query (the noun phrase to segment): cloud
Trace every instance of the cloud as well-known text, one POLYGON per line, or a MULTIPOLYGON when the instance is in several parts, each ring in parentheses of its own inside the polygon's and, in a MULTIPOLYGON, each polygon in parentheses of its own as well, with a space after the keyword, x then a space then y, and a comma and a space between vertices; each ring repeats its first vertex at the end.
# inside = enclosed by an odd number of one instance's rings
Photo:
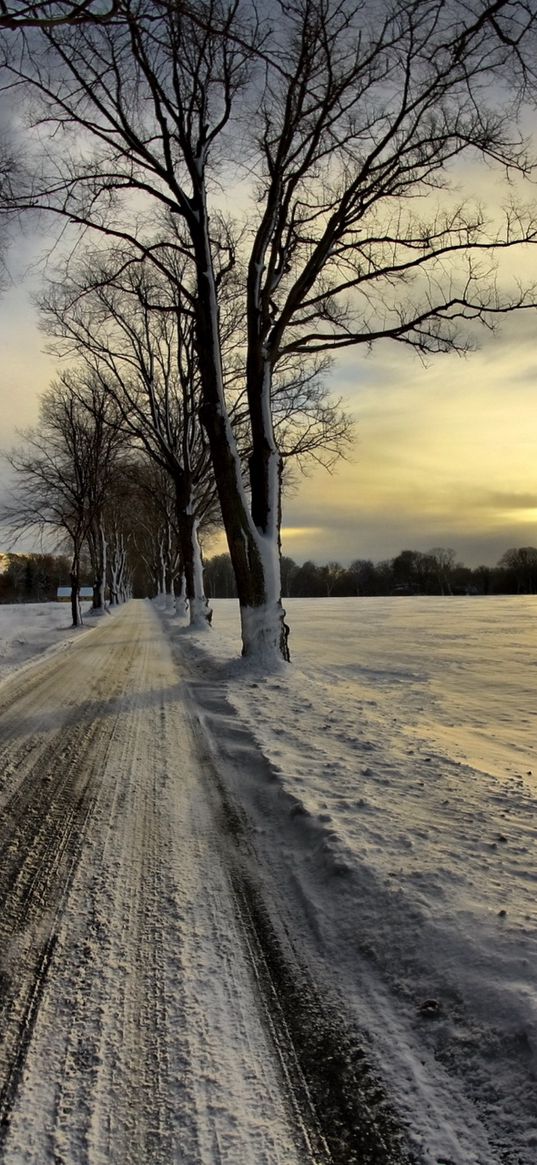
MULTIPOLYGON (((425 368, 411 353, 380 345, 377 359, 348 355, 338 368, 337 385, 357 419, 357 440, 350 460, 341 463, 332 477, 319 470, 301 480, 284 503, 283 551, 300 562, 308 558, 321 562, 333 559, 346 563, 357 557, 379 559, 393 557, 403 546, 425 550, 436 545, 454 546, 458 557, 470 565, 496 562, 508 546, 537 544, 537 460, 535 456, 535 386, 530 373, 535 357, 534 345, 520 343, 520 333, 515 329, 511 346, 502 341, 462 361, 454 356, 439 356, 425 368)), ((222 539, 218 550, 226 549, 222 539)))
POLYGON ((55 371, 55 361, 42 352, 43 338, 38 331, 36 314, 24 290, 20 288, 13 288, 3 296, 0 302, 0 351, 2 355, 2 370, 0 382, 0 414, 1 418, 0 445, 5 449, 16 441, 16 430, 34 424, 37 416, 38 395, 47 389, 55 371))
POLYGON ((537 513, 537 491, 530 493, 491 491, 485 491, 474 499, 474 508, 481 506, 485 509, 489 509, 497 513, 521 512, 521 516, 533 512, 537 513))
MULTIPOLYGON (((453 546, 460 558, 472 564, 496 561, 509 545, 537 544, 537 460, 535 456, 535 398, 537 383, 537 356, 534 313, 527 311, 502 318, 495 334, 480 329, 481 350, 464 359, 445 354, 430 359, 426 366, 405 346, 384 341, 368 353, 365 347, 340 353, 329 378, 335 393, 343 396, 358 425, 352 457, 332 476, 315 469, 284 502, 283 551, 297 559, 350 561, 356 557, 387 558, 405 547, 453 546)), ((36 422, 38 394, 46 390, 55 370, 55 360, 43 354, 36 316, 23 289, 12 288, 0 303, 0 349, 3 357, 0 387, 1 446, 13 443, 16 429, 36 422)), ((465 170, 466 184, 477 197, 488 198, 493 180, 497 206, 506 193, 506 186, 478 166, 465 170)), ((518 273, 532 277, 533 251, 529 249, 508 254, 502 266, 502 280, 518 273)), ((11 255, 14 273, 23 270, 38 247, 35 239, 18 241, 11 255)), ((226 550, 222 536, 207 546, 209 554, 226 550)), ((230 193, 231 205, 237 193, 237 186, 230 193)))
POLYGON ((496 337, 486 349, 463 360, 447 355, 437 357, 425 367, 411 354, 388 345, 379 346, 374 377, 370 375, 370 360, 348 357, 339 369, 338 384, 357 419, 357 440, 351 460, 340 465, 332 478, 315 471, 284 504, 284 524, 317 533, 299 543, 303 555, 321 560, 331 556, 346 562, 357 556, 390 558, 403 546, 451 545, 470 563, 495 562, 506 547, 537 542, 537 464, 535 456, 535 382, 531 374, 535 358, 535 344, 521 343, 521 330, 515 325, 510 345, 496 337))

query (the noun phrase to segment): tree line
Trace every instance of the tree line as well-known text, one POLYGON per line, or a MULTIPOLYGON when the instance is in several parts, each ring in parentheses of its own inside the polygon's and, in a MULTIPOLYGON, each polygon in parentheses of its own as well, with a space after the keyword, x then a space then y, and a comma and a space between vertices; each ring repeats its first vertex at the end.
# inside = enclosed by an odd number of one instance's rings
POLYGON ((107 577, 115 599, 129 592, 126 543, 153 558, 167 587, 178 585, 196 627, 210 623, 200 545, 202 531, 222 522, 240 604, 243 654, 288 659, 288 628, 282 603, 281 526, 283 495, 293 469, 312 457, 328 465, 345 451, 353 426, 344 408, 327 387, 331 354, 390 340, 426 354, 465 351, 474 344, 476 323, 489 327, 505 312, 535 307, 533 288, 495 275, 495 258, 537 239, 536 215, 528 200, 509 198, 502 220, 473 200, 463 201, 450 186, 453 170, 465 156, 511 175, 525 176, 533 164, 523 134, 524 102, 534 102, 537 13, 525 0, 383 0, 370 8, 357 0, 277 0, 266 16, 249 0, 125 0, 37 3, 7 0, 0 7, 0 78, 4 90, 17 104, 17 148, 4 141, 0 151, 0 209, 5 217, 37 213, 59 223, 61 242, 41 298, 43 325, 66 370, 44 398, 38 425, 11 459, 21 487, 10 518, 18 526, 57 526, 70 541, 74 620, 82 548, 92 556, 97 606, 107 577), (153 475, 151 499, 144 483, 153 475))
MULTIPOLYGON (((30 553, 11 552, 0 557, 0 603, 36 603, 57 601, 59 587, 69 587, 70 573, 72 561, 69 555, 42 552, 30 553)), ((155 577, 154 567, 157 565, 137 551, 130 554, 127 548, 128 572, 128 593, 142 598, 160 593, 162 581, 155 577)), ((94 595, 92 605, 94 610, 98 610, 95 600, 95 577, 89 553, 85 549, 81 555, 79 585, 93 589, 94 595)), ((106 581, 106 591, 109 602, 114 603, 114 593, 112 587, 112 570, 106 581)), ((127 596, 117 594, 115 601, 127 596)))
MULTIPOLYGON (((356 559, 346 567, 334 561, 319 565, 309 560, 299 565, 290 557, 282 556, 282 593, 284 597, 323 597, 445 595, 537 594, 537 547, 511 548, 502 555, 496 566, 481 565, 473 569, 456 560, 454 550, 438 547, 426 553, 415 550, 403 550, 396 557, 377 562, 367 559, 356 559)), ((206 589, 211 598, 237 598, 232 562, 227 554, 220 554, 209 559, 205 566, 206 589)))
POLYGON ((0 565, 0 603, 40 602, 56 600, 57 588, 65 584, 69 576, 69 559, 63 555, 40 554, 8 554, 0 565))
MULTIPOLYGON (((347 566, 333 561, 323 564, 307 561, 299 565, 289 556, 282 556, 282 597, 363 597, 372 596, 537 594, 537 547, 521 547, 508 549, 494 566, 482 565, 472 568, 456 561, 454 550, 438 547, 426 553, 415 550, 403 550, 396 557, 377 562, 367 559, 356 559, 347 566)), ((57 598, 57 587, 67 584, 72 560, 65 555, 9 553, 0 574, 0 603, 53 601, 57 598)), ((129 576, 129 592, 138 597, 178 598, 166 585, 165 571, 163 577, 160 547, 153 546, 153 555, 137 545, 127 549, 129 576)), ((237 590, 230 555, 221 554, 208 558, 203 565, 205 591, 210 599, 237 598, 237 590)), ((91 586, 95 578, 90 555, 86 550, 81 559, 80 583, 91 586)))

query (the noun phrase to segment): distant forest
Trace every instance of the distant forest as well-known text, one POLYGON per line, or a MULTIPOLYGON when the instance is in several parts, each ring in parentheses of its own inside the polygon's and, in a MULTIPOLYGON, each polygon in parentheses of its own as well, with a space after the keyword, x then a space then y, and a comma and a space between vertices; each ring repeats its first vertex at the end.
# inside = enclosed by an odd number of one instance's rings
MULTIPOLYGON (((338 597, 351 596, 537 594, 537 547, 521 547, 507 550, 494 568, 482 565, 472 569, 456 561, 455 552, 448 548, 436 548, 426 553, 415 550, 403 550, 394 558, 377 562, 366 559, 356 559, 348 567, 333 561, 321 565, 308 560, 301 566, 288 557, 282 557, 283 597, 338 597)), ((55 601, 58 586, 69 584, 69 563, 68 557, 46 554, 8 554, 3 556, 4 569, 0 571, 0 603, 55 601)), ((210 598, 235 598, 236 592, 230 555, 222 554, 207 560, 204 565, 206 595, 210 598)), ((155 594, 155 586, 146 570, 135 571, 134 594, 140 596, 155 594)), ((87 562, 81 571, 81 583, 92 583, 91 568, 87 562)))
MULTIPOLYGON (((287 597, 335 597, 354 596, 537 594, 537 547, 512 548, 506 551, 494 567, 482 565, 472 569, 457 561, 453 549, 437 547, 426 553, 415 550, 403 550, 394 558, 377 562, 366 559, 356 559, 348 567, 332 561, 320 566, 311 560, 299 565, 288 557, 282 557, 282 596, 287 597)), ((233 572, 229 555, 223 554, 212 558, 205 565, 205 579, 206 593, 209 598, 236 597, 233 572)))
MULTIPOLYGON (((9 554, 0 556, 0 562, 4 562, 4 569, 0 568, 0 603, 31 602, 39 602, 56 600, 58 586, 69 585, 70 559, 65 556, 46 554, 9 554)), ((91 581, 87 569, 81 581, 85 584, 91 581)))

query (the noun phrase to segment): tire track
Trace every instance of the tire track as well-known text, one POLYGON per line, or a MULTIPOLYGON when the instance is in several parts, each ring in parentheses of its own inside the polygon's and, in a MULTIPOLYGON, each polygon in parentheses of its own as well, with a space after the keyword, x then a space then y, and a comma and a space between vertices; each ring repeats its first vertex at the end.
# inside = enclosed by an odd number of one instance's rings
POLYGON ((97 730, 78 732, 70 743, 77 756, 77 769, 72 767, 69 749, 65 762, 69 768, 58 771, 58 760, 51 745, 47 766, 35 773, 38 795, 31 798, 31 776, 27 779, 24 790, 17 795, 15 806, 9 804, 7 825, 0 827, 0 844, 7 859, 2 865, 0 877, 0 972, 2 987, 0 1006, 0 1028, 2 1035, 0 1050, 0 1130, 6 1128, 14 1093, 14 1080, 18 1079, 28 1042, 27 1034, 36 999, 41 994, 53 952, 55 932, 78 861, 95 801, 94 779, 100 769, 109 741, 96 740, 97 730), (93 760, 92 766, 85 762, 90 754, 93 760))
MULTIPOLYGON (((72 706, 56 709, 57 729, 25 739, 16 732, 29 707, 49 710, 51 691, 60 694, 73 691, 73 661, 71 656, 56 667, 57 660, 41 662, 36 674, 4 683, 2 693, 0 725, 4 742, 0 762, 15 788, 0 808, 0 1148, 8 1131, 13 1106, 57 942, 57 929, 84 845, 99 790, 99 782, 118 718, 106 716, 108 700, 93 701, 92 722, 77 723, 72 706)), ((99 674, 93 676, 92 691, 102 689, 101 661, 99 657, 99 674)), ((121 667, 116 674, 116 690, 121 687, 121 667)))
MULTIPOLYGON (((32 675, 31 697, 18 682, 0 693, 0 724, 10 729, 2 760, 10 773, 0 810, 1 997, 0 1002, 0 1094, 4 1118, 0 1140, 0 1165, 182 1165, 342 1165, 358 1159, 340 1147, 352 1145, 328 1128, 332 1117, 320 1104, 324 1066, 317 1082, 307 1057, 313 1042, 301 1041, 293 1017, 318 1004, 312 993, 301 1000, 302 982, 286 981, 276 942, 242 861, 243 838, 233 835, 231 811, 185 708, 182 677, 151 606, 139 602, 101 625, 60 660, 42 662, 32 675), (21 719, 33 729, 27 737, 20 729, 21 719)), ((319 1050, 323 1056, 336 1046, 325 1042, 319 1050)))
MULTIPOLYGON (((386 1088, 372 1062, 371 1049, 324 989, 323 994, 301 959, 291 935, 281 920, 279 891, 256 853, 255 832, 243 806, 237 803, 223 775, 227 768, 225 737, 240 733, 241 745, 245 745, 245 729, 236 726, 229 707, 229 724, 222 730, 223 704, 219 699, 218 740, 211 735, 210 719, 192 707, 193 727, 204 763, 208 797, 212 798, 215 820, 220 820, 219 845, 241 927, 241 935, 247 949, 262 1014, 280 1065, 282 1088, 295 1126, 300 1134, 303 1158, 317 1165, 417 1165, 418 1159, 409 1147, 407 1135, 389 1101, 386 1088), (214 761, 215 752, 222 763, 222 772, 214 761)), ((282 914, 288 914, 289 899, 282 914)), ((299 916, 301 903, 294 904, 299 916)))

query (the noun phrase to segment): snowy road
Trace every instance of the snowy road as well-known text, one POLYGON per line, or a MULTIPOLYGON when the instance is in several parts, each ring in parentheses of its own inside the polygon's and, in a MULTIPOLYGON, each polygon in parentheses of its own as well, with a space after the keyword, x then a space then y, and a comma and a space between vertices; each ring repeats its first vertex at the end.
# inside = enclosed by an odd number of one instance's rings
POLYGON ((0 685, 0 1159, 3 1165, 116 1165, 240 1163, 389 1162, 409 1159, 374 1130, 361 1135, 351 1099, 341 1108, 350 1056, 338 1075, 326 1020, 311 1012, 311 992, 298 1038, 289 1030, 289 1000, 296 1019, 306 995, 271 950, 270 928, 255 886, 255 864, 243 826, 238 827, 229 803, 221 800, 211 762, 193 729, 184 700, 184 677, 149 603, 132 603, 63 650, 0 685), (337 1094, 338 1111, 323 1115, 311 1096, 337 1094), (311 1034, 323 1029, 323 1054, 317 1056, 311 1034))

